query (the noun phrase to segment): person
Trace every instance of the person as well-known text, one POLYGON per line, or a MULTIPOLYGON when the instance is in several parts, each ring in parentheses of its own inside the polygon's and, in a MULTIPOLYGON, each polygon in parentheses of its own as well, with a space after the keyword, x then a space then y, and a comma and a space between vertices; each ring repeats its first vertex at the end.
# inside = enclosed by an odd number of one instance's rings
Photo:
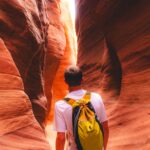
MULTIPOLYGON (((68 139, 68 145, 67 150, 77 150, 77 148, 73 134, 72 128, 72 107, 62 99, 63 100, 60 100, 55 103, 54 118, 54 128, 56 132, 57 130, 56 143, 56 150, 64 150, 64 147, 66 139, 68 139)), ((70 66, 65 70, 64 74, 65 82, 66 82, 68 86, 69 92, 66 96, 75 100, 77 100, 81 99, 86 92, 86 90, 82 88, 82 72, 80 68, 76 66, 70 66)), ((100 95, 94 92, 91 92, 91 102, 94 108, 98 118, 103 128, 104 134, 104 150, 106 150, 109 135, 108 120, 105 112, 105 108, 102 99, 100 95)))

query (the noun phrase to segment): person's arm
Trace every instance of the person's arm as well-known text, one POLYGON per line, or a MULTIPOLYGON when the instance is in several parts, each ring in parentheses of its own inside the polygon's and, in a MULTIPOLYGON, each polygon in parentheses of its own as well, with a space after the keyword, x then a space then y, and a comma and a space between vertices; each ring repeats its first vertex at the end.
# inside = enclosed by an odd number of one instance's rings
POLYGON ((55 141, 56 146, 56 150, 64 150, 65 138, 65 134, 67 129, 65 121, 63 114, 61 104, 62 106, 62 101, 59 102, 59 101, 55 103, 54 119, 54 129, 57 133, 56 142, 55 141))
POLYGON ((102 127, 103 127, 104 135, 104 150, 106 150, 109 136, 109 132, 108 121, 105 121, 101 123, 102 127))
POLYGON ((65 132, 57 132, 56 143, 56 150, 64 150, 65 140, 65 132))

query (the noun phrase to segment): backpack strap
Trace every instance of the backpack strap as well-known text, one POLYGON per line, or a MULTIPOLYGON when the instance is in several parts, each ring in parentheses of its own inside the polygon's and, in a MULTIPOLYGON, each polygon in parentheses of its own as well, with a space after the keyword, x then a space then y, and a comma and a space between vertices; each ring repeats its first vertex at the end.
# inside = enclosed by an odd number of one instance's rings
POLYGON ((82 101, 84 101, 86 103, 90 102, 91 98, 91 93, 88 91, 87 91, 81 100, 82 101))
POLYGON ((65 97, 64 100, 69 104, 70 104, 72 107, 75 102, 75 100, 70 98, 65 97))
POLYGON ((86 103, 90 102, 91 97, 91 93, 87 91, 83 97, 78 101, 74 100, 75 99, 65 97, 64 100, 73 107, 78 105, 83 102, 86 103))

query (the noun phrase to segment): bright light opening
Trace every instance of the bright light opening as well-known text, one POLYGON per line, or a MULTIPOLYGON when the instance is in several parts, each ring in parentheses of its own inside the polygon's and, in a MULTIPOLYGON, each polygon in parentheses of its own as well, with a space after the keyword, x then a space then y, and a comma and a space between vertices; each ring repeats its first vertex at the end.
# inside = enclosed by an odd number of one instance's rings
POLYGON ((75 0, 68 0, 69 6, 70 4, 70 8, 71 16, 74 23, 75 21, 75 0))
POLYGON ((61 19, 63 23, 65 31, 65 33, 67 34, 68 42, 67 40, 68 44, 68 45, 70 48, 70 59, 72 56, 72 60, 75 62, 72 64, 76 64, 77 60, 77 37, 75 29, 75 13, 76 15, 75 6, 75 0, 60 0, 60 5, 61 15, 61 19))

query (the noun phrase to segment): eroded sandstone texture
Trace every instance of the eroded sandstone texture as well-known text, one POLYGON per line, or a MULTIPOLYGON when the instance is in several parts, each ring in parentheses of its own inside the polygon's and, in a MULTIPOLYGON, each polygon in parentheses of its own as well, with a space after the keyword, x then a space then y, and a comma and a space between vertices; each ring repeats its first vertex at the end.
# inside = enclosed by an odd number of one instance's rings
MULTIPOLYGON (((69 15, 68 6, 65 0, 0 0, 0 149, 5 150, 25 150, 29 149, 34 150, 48 150, 50 149, 45 137, 44 132, 40 126, 44 127, 50 108, 53 110, 52 94, 54 101, 63 97, 66 93, 67 88, 63 81, 63 72, 65 67, 70 64, 75 64, 76 58, 75 43, 72 30, 73 25, 69 15)), ((150 0, 76 0, 77 11, 76 26, 76 30, 78 38, 78 64, 83 69, 84 75, 84 87, 101 93, 104 98, 110 123, 110 138, 108 146, 108 150, 122 150, 126 149, 131 150, 146 150, 150 149, 149 141, 150 129, 150 111, 149 89, 150 83, 150 65, 149 61, 150 53, 150 46, 149 42, 150 38, 150 10, 149 12, 150 0)))
POLYGON ((27 149, 40 150, 48 150, 50 149, 49 145, 46 140, 44 133, 39 124, 44 127, 44 121, 46 116, 47 108, 46 103, 47 105, 46 99, 44 95, 42 74, 43 68, 47 35, 48 22, 48 18, 46 12, 46 0, 31 0, 27 1, 21 0, 14 0, 10 1, 6 0, 0 0, 0 38, 1 36, 0 45, 0 149, 5 150, 27 149), (36 118, 38 121, 37 123, 36 118))
POLYGON ((48 7, 49 24, 48 33, 48 42, 46 55, 45 74, 44 78, 45 80, 45 92, 49 103, 49 107, 51 111, 49 115, 48 116, 48 120, 52 120, 53 116, 54 104, 55 101, 63 98, 67 92, 67 87, 65 83, 64 82, 64 78, 63 76, 64 70, 68 65, 75 64, 76 62, 76 47, 74 25, 70 15, 68 0, 60 0, 62 1, 56 0, 58 1, 49 1, 47 5, 48 7))
POLYGON ((150 149, 150 98, 150 55, 150 1, 148 0, 108 0, 76 0, 77 15, 76 22, 76 28, 78 40, 78 65, 84 70, 84 86, 88 89, 96 91, 102 94, 105 102, 109 119, 110 131, 110 138, 108 146, 108 150, 122 150, 126 149, 131 150, 146 150, 150 149))
POLYGON ((45 138, 44 131, 45 123, 47 119, 51 119, 53 115, 53 111, 51 111, 51 116, 49 117, 50 108, 53 110, 54 102, 64 96, 67 91, 67 87, 64 82, 63 73, 66 66, 76 63, 76 45, 74 35, 75 31, 72 30, 74 26, 71 19, 68 2, 67 0, 14 0, 1 0, 0 3, 0 149, 5 150, 29 149, 36 150, 49 150, 50 148, 45 138))

